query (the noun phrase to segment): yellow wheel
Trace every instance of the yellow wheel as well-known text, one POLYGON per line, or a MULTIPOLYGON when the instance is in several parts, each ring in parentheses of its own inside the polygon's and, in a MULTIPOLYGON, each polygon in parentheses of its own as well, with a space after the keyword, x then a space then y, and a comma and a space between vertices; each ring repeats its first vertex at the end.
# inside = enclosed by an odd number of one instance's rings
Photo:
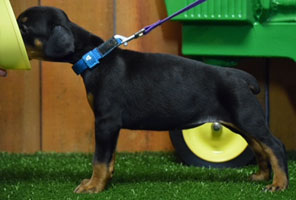
POLYGON ((254 157, 252 151, 248 147, 248 145, 244 138, 218 123, 206 123, 206 124, 190 129, 184 130, 170 131, 172 142, 175 147, 176 151, 185 163, 191 165, 203 166, 222 167, 236 167, 245 165, 249 163, 254 157))

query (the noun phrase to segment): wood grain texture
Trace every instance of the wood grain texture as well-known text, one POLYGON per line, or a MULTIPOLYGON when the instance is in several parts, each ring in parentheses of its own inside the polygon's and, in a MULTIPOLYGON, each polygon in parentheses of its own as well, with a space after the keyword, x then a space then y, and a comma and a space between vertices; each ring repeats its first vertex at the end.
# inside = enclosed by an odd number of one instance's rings
MULTIPOLYGON (((128 36, 132 34, 146 26, 166 17, 167 15, 164 1, 154 0, 118 0, 116 8, 116 26, 117 34, 128 36)), ((133 41, 129 43, 127 49, 145 52, 155 52, 177 54, 180 52, 181 30, 180 24, 173 22, 169 22, 159 27, 144 37, 133 41)), ((131 152, 140 151, 172 151, 173 147, 170 140, 168 132, 142 131, 123 130, 120 134, 118 145, 118 151, 127 151, 131 152)))
MULTIPOLYGON (((116 13, 116 28, 117 34, 129 36, 146 26, 154 23, 161 19, 167 17, 166 7, 164 1, 154 0, 117 0, 116 13)), ((181 46, 181 24, 177 22, 169 21, 158 27, 144 37, 133 41, 129 43, 127 49, 147 52, 151 52, 175 54, 179 54, 181 46)))
MULTIPOLYGON (((296 136, 296 126, 294 126, 296 119, 296 82, 294 77, 296 73, 296 64, 292 60, 284 59, 275 59, 269 59, 270 67, 270 127, 272 134, 281 140, 286 146, 287 150, 296 150, 296 144, 295 146, 296 136)), ((264 67, 266 64, 266 59, 260 59, 246 59, 240 63, 239 68, 252 74, 256 77, 260 84, 261 90, 260 94, 257 96, 260 102, 263 107, 265 106, 265 90, 264 86, 265 82, 265 72, 264 67)))
MULTIPOLYGON (((69 64, 59 63, 43 62, 42 69, 42 118, 42 148, 43 151, 69 152, 92 152, 94 147, 94 117, 87 101, 86 94, 82 79, 74 73, 69 64)), ((106 39, 113 35, 113 3, 109 0, 100 0, 100 3, 96 0, 83 1, 79 0, 69 0, 65 1, 53 0, 42 0, 41 4, 45 6, 54 6, 63 9, 71 20, 88 30, 106 39)))
POLYGON ((287 150, 296 150, 296 125, 295 127, 296 119, 296 81, 295 77, 296 71, 296 64, 292 60, 280 59, 272 59, 271 61, 270 76, 271 80, 270 91, 271 119, 271 130, 275 136, 277 136, 286 146, 287 150))
MULTIPOLYGON (((0 101, 0 151, 17 152, 24 152, 26 153, 38 151, 40 150, 40 71, 39 62, 33 60, 32 65, 32 70, 28 71, 18 71, 8 70, 8 77, 4 78, 0 78, 0 92, 1 96, 0 101)), ((38 0, 29 0, 25 1, 21 0, 12 0, 10 1, 16 16, 22 11, 29 7, 38 5, 38 0)))

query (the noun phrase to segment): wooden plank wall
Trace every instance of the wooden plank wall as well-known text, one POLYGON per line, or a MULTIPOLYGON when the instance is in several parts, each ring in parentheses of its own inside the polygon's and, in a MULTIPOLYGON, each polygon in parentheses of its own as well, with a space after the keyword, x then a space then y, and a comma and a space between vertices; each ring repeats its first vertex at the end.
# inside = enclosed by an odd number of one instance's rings
POLYGON ((296 64, 294 61, 285 59, 271 59, 270 70, 271 88, 270 92, 271 114, 270 112, 271 117, 270 124, 273 134, 277 136, 280 140, 284 142, 288 150, 296 150, 296 94, 296 81, 295 77, 296 71, 296 64))
MULTIPOLYGON (((43 62, 42 65, 42 151, 73 152, 93 152, 94 130, 94 117, 87 101, 84 86, 81 77, 76 75, 73 71, 70 64, 60 63, 43 62)), ((42 0, 40 4, 47 6, 54 6, 63 9, 72 21, 80 25, 86 29, 106 39, 113 35, 113 5, 111 0, 100 0, 99 4, 97 0, 89 0, 81 6, 81 0, 62 1, 56 0, 42 0)))
MULTIPOLYGON (((0 78, 0 144, 0 151, 19 152, 34 152, 40 150, 40 76, 40 69, 38 61, 32 61, 32 71, 8 71, 8 77, 4 78, 0 78)), ((17 15, 26 8, 38 5, 38 0, 10 0, 16 15, 17 15)))
MULTIPOLYGON (((19 152, 51 151, 58 152, 92 152, 94 147, 94 118, 87 102, 84 88, 81 78, 75 75, 69 64, 44 62, 40 65, 38 61, 32 61, 32 71, 9 71, 8 78, 0 78, 0 151, 19 152)), ((123 35, 129 35, 143 27, 165 17, 166 13, 164 1, 156 0, 89 0, 85 1, 79 0, 11 0, 14 10, 17 14, 29 7, 39 4, 58 7, 66 11, 71 20, 88 30, 100 36, 104 39, 109 39, 116 32, 123 35)), ((294 124, 296 120, 295 94, 296 82, 294 78, 296 67, 294 62, 286 60, 272 59, 271 64, 271 129, 286 145, 288 149, 296 149, 295 141, 296 137, 296 128, 294 124)), ((179 54, 181 45, 181 25, 172 21, 158 28, 146 36, 129 44, 127 48, 147 52, 159 52, 175 54, 179 54)), ((169 138, 168 132, 156 132, 121 130, 117 151, 172 151, 173 148, 169 138)), ((244 59, 239 67, 255 75, 263 87, 264 83, 264 59, 244 59)), ((264 92, 257 97, 264 106, 264 92)))

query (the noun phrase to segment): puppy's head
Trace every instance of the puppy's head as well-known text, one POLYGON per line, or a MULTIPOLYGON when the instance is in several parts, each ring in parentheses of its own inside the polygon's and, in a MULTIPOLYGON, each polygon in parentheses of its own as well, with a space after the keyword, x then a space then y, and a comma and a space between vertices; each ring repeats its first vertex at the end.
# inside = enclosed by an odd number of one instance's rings
POLYGON ((74 38, 73 34, 71 30, 71 23, 65 13, 61 10, 56 8, 50 7, 32 7, 23 12, 17 19, 20 30, 28 53, 30 59, 36 59, 52 61, 57 61, 70 54, 74 52, 74 38))

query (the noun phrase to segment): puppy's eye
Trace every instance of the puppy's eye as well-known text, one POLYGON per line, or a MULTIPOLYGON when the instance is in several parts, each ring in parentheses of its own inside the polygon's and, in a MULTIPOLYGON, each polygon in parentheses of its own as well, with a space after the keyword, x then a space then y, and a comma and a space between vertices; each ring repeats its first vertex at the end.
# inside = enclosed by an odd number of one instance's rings
POLYGON ((24 23, 28 21, 28 17, 23 17, 19 20, 23 23, 24 23))

